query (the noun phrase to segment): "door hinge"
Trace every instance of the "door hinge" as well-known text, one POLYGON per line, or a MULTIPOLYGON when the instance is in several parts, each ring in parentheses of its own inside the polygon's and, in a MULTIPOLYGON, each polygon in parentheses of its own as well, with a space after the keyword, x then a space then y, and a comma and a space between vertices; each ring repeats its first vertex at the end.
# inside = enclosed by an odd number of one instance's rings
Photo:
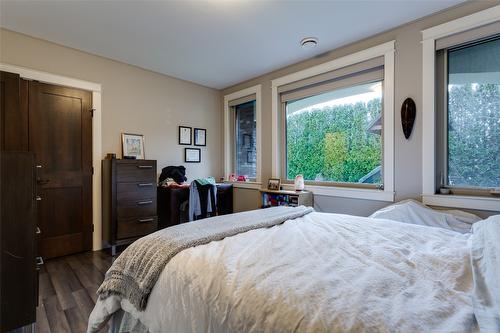
POLYGON ((89 110, 91 114, 92 119, 93 118, 95 110, 94 108, 93 108, 89 110))
POLYGON ((92 175, 94 175, 94 168, 92 165, 91 170, 92 175))

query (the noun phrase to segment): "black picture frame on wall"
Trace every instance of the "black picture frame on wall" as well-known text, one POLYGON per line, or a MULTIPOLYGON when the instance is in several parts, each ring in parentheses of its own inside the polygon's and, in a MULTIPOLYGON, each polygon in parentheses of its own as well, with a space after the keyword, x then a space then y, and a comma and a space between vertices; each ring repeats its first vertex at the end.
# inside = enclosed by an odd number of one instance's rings
POLYGON ((194 128, 194 134, 193 132, 194 141, 194 145, 197 146, 206 146, 206 139, 207 131, 206 129, 198 128, 194 128))
POLYGON ((201 161, 201 149, 199 148, 184 148, 184 159, 185 163, 200 163, 201 161))
POLYGON ((181 145, 191 145, 192 143, 192 129, 191 127, 183 126, 179 126, 178 133, 179 137, 178 138, 178 144, 181 145))

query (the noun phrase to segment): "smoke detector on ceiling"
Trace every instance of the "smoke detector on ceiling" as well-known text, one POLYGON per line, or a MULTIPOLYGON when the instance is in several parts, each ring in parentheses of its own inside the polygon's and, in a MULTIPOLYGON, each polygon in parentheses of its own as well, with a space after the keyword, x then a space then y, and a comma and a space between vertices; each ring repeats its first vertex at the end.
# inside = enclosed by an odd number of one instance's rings
POLYGON ((307 38, 303 38, 300 42, 301 47, 305 49, 308 49, 316 47, 318 43, 318 38, 314 37, 305 37, 307 38))

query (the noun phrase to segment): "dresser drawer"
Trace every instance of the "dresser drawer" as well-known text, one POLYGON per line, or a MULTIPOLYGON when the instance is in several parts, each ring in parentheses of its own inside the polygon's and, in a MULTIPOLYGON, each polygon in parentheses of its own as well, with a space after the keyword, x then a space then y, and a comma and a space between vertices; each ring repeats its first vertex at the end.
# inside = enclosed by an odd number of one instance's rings
POLYGON ((147 216, 149 217, 131 218, 118 218, 117 227, 117 239, 121 239, 137 237, 143 236, 156 231, 158 222, 156 216, 147 216))
POLYGON ((128 202, 135 201, 139 201, 143 199, 151 199, 156 200, 156 184, 153 182, 134 182, 132 183, 117 183, 116 187, 117 199, 118 205, 128 202))
POLYGON ((156 196, 153 198, 144 198, 136 200, 119 202, 117 205, 117 217, 120 218, 137 217, 148 216, 152 216, 156 215, 156 211, 157 205, 156 196))
POLYGON ((156 182, 156 165, 155 161, 136 161, 128 162, 116 163, 116 182, 156 182))

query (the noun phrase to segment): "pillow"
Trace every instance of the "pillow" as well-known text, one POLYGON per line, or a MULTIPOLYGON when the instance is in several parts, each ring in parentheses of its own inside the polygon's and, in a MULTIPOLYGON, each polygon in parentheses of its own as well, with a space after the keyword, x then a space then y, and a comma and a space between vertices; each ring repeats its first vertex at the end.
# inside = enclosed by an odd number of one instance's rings
POLYGON ((471 232, 471 226, 474 223, 482 219, 473 214, 457 210, 435 210, 430 208, 415 200, 405 200, 381 209, 373 213, 370 217, 375 218, 394 220, 404 223, 444 228, 461 233, 467 233, 471 232))

